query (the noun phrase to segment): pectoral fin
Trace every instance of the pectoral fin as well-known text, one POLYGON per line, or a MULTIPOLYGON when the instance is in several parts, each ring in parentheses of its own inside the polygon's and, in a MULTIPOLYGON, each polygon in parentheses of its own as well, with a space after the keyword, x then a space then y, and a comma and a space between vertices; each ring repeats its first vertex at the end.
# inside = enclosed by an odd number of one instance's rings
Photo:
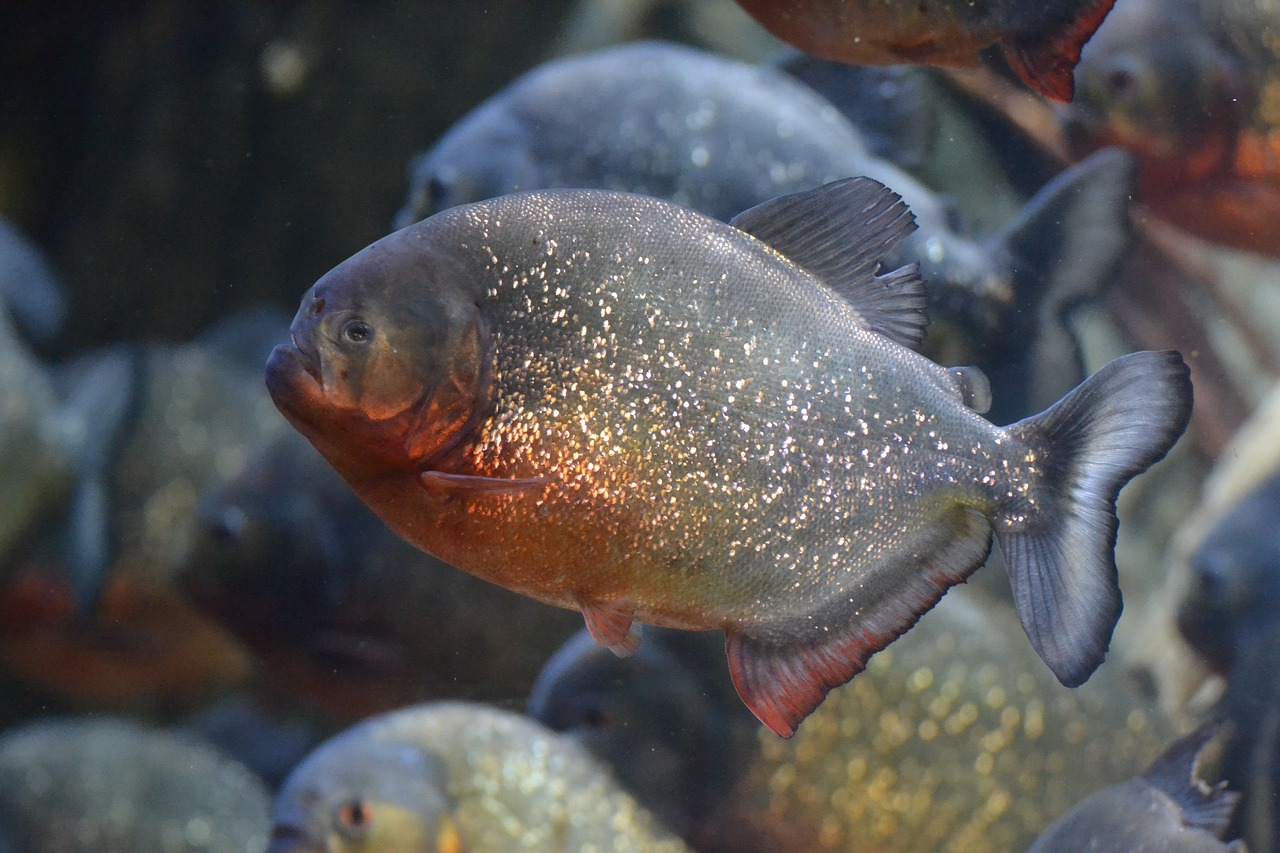
POLYGON ((420 481, 423 487, 429 490, 441 489, 463 493, 506 494, 515 494, 542 489, 553 480, 549 477, 517 478, 495 478, 473 475, 452 474, 436 471, 427 471, 420 474, 420 481))
POLYGON ((607 647, 619 657, 628 656, 638 648, 640 640, 640 626, 633 622, 634 610, 631 606, 623 602, 582 604, 581 609, 588 631, 597 643, 607 647))

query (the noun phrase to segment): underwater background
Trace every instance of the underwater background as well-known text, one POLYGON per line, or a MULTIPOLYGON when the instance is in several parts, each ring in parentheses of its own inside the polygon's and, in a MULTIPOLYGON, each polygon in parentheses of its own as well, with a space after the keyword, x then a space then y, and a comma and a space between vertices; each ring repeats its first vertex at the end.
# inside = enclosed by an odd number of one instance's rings
MULTIPOLYGON (((818 60, 777 40, 732 0, 546 0, 542 2, 178 2, 6 7, 0 21, 0 513, 0 851, 497 851, 501 850, 946 851, 1103 849, 1278 850, 1280 607, 1280 420, 1280 130, 1280 6, 1266 0, 1115 0, 1075 69, 1075 99, 1063 104, 1028 89, 1000 47, 983 47, 981 66, 853 66, 818 60), (1003 425, 1043 410, 1117 355, 1175 348, 1190 365, 1195 398, 1189 429, 1167 456, 1120 493, 1117 562, 1125 606, 1102 667, 1080 688, 1063 687, 1027 641, 998 553, 782 740, 752 717, 729 680, 721 634, 646 627, 638 651, 620 658, 587 637, 580 614, 544 605, 457 571, 393 535, 276 410, 262 370, 312 282, 369 243, 442 209, 520 189, 591 186, 661 196, 723 220, 767 199, 861 173, 902 194, 920 227, 884 265, 918 264, 930 289, 923 353, 944 366, 975 365, 991 380, 991 419, 1003 425)), ((994 26, 1009 36, 1039 3, 998 2, 994 26)))

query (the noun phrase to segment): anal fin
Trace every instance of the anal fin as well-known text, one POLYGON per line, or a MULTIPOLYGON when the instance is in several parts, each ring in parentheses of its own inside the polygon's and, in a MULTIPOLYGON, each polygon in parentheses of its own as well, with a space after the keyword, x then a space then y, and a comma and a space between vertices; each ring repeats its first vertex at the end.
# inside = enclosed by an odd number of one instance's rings
POLYGON ((641 635, 640 626, 633 621, 634 611, 632 607, 623 602, 610 602, 606 603, 583 603, 581 609, 588 632, 597 643, 608 648, 619 657, 625 657, 634 652, 639 646, 641 635))
POLYGON ((852 616, 833 614, 824 630, 815 632, 816 639, 777 643, 753 638, 733 630, 726 631, 726 651, 732 680, 742 700, 764 725, 783 738, 792 736, 800 723, 821 703, 830 690, 845 683, 864 669, 869 658, 911 628, 922 615, 934 606, 950 586, 962 581, 982 564, 991 549, 991 526, 984 516, 959 507, 951 516, 869 580, 860 591, 866 600, 851 599, 852 616))

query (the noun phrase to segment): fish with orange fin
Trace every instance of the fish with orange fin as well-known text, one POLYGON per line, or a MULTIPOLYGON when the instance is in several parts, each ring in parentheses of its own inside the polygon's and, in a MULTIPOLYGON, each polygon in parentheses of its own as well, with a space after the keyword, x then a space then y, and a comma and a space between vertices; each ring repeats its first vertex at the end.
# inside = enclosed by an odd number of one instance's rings
POLYGON ((522 193, 449 209, 383 238, 326 274, 304 295, 287 343, 276 347, 267 364, 267 385, 278 407, 388 525, 402 537, 453 566, 544 602, 581 611, 595 640, 624 654, 638 643, 637 621, 685 629, 723 629, 732 680, 745 703, 772 731, 788 737, 832 688, 847 681, 986 559, 994 536, 1006 558, 1021 621, 1036 649, 1063 683, 1079 685, 1101 664, 1121 607, 1114 557, 1116 495, 1124 484, 1163 456, 1186 427, 1192 400, 1187 368, 1178 353, 1137 353, 1112 362, 1042 414, 999 428, 979 415, 991 398, 984 376, 971 369, 942 367, 915 352, 924 334, 924 284, 910 267, 877 274, 880 257, 913 228, 910 212, 895 194, 871 179, 851 178, 766 202, 722 223, 669 202, 611 191, 568 190, 522 193))
POLYGON ((1231 247, 1274 256, 1280 255, 1280 66, 1280 49, 1274 41, 1275 6, 1258 0, 1127 0, 1112 14, 1084 50, 1077 71, 1077 98, 1062 114, 1063 133, 1075 153, 1083 154, 1108 145, 1128 148, 1140 158, 1139 197, 1157 216, 1199 237, 1231 247))
POLYGON ((800 3, 777 0, 738 0, 739 4, 773 35, 805 52, 826 59, 866 65, 925 64, 966 67, 976 65, 981 51, 998 44, 1008 65, 1031 89, 1053 100, 1069 101, 1073 94, 1073 72, 1083 47, 1107 16, 1115 0, 994 0, 980 4, 967 0, 921 0, 911 3, 895 3, 882 0, 806 0, 800 3))

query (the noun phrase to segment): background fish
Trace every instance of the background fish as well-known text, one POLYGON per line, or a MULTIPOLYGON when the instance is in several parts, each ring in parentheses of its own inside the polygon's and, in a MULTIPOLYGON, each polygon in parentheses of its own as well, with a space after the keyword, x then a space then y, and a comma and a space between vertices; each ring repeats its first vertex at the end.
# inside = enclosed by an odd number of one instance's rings
POLYGON ((739 0, 740 5, 777 37, 815 56, 859 64, 927 63, 964 66, 976 64, 981 50, 999 44, 1005 59, 1024 83, 1041 94, 1060 101, 1071 100, 1073 89, 1072 71, 1080 57, 1080 50, 1111 10, 1114 0, 1052 0, 1037 3, 1009 0, 978 4, 956 0, 925 0, 908 5, 888 4, 874 0, 805 0, 799 3, 774 0, 739 0))
POLYGON ((1225 690, 1211 712, 1229 723, 1219 773, 1245 796, 1235 824, 1253 850, 1270 851, 1280 848, 1280 813, 1275 796, 1280 787, 1280 694, 1274 674, 1274 663, 1280 651, 1280 619, 1276 618, 1280 599, 1280 571, 1275 558, 1280 549, 1276 528, 1280 513, 1280 478, 1273 474, 1224 514, 1192 557, 1190 581, 1177 611, 1177 624, 1184 637, 1214 670, 1226 676, 1225 690))
POLYGON ((1275 256, 1280 254, 1280 235, 1275 224, 1280 210, 1280 119, 1271 93, 1280 81, 1280 55, 1270 34, 1275 25, 1275 6, 1260 0, 1125 0, 1084 50, 1078 70, 1079 97, 1064 113, 1064 134, 1077 152, 1087 152, 1103 145, 1123 145, 1136 153, 1141 161, 1140 198, 1157 216, 1200 237, 1224 245, 1275 256))
POLYGON ((0 735, 0 824, 9 831, 14 849, 26 853, 63 853, 92 850, 96 853, 137 853, 164 850, 179 853, 249 853, 266 850, 270 799, 261 782, 242 766, 210 748, 127 720, 111 718, 67 718, 33 723, 0 735))
POLYGON ((205 609, 247 643, 272 682, 347 720, 426 699, 452 698, 512 702, 524 697, 545 660, 581 624, 573 614, 556 611, 456 571, 403 541, 377 518, 303 437, 289 430, 257 450, 238 476, 210 487, 200 498, 194 540, 177 573, 182 587, 205 609))
POLYGON ((260 385, 261 361, 284 328, 280 317, 246 313, 212 328, 205 338, 183 344, 119 345, 85 353, 59 366, 65 384, 85 390, 81 429, 87 449, 78 460, 75 483, 62 502, 48 510, 42 535, 22 551, 10 582, 0 590, 0 662, 33 685, 101 707, 134 708, 158 702, 175 709, 202 698, 218 687, 243 680, 251 669, 244 649, 210 620, 203 617, 174 585, 174 572, 194 536, 196 499, 206 486, 239 472, 258 443, 287 428, 260 385))
POLYGON ((549 662, 530 697, 529 713, 579 741, 613 766, 616 774, 648 807, 686 827, 686 836, 699 851, 880 851, 884 853, 962 853, 1024 849, 1056 816, 1100 785, 1138 773, 1172 734, 1155 709, 1144 702, 1119 670, 1104 667, 1089 683, 1071 692, 1062 688, 1018 635, 1010 605, 967 586, 955 589, 852 682, 833 691, 791 741, 780 741, 755 728, 746 739, 732 713, 733 690, 719 663, 720 646, 712 635, 647 630, 641 649, 621 659, 579 637, 571 641, 549 662), (686 800, 681 783, 686 777, 702 780, 701 794, 686 800))
POLYGON ((1087 798, 1048 828, 1027 853, 1068 853, 1087 849, 1099 853, 1129 853, 1136 850, 1159 850, 1171 853, 1246 853, 1243 841, 1222 842, 1239 795, 1225 789, 1225 783, 1211 787, 1198 777, 1199 755, 1218 728, 1208 726, 1174 743, 1141 777, 1114 785, 1087 798))
POLYGON ((620 658, 583 631, 571 638, 547 662, 528 697, 527 714, 553 730, 565 734, 608 763, 621 783, 664 823, 702 853, 735 850, 743 852, 772 850, 779 839, 769 833, 735 832, 745 821, 755 830, 765 829, 732 810, 732 791, 755 751, 757 725, 737 697, 723 670, 723 643, 716 636, 646 628, 644 640, 634 654, 620 658))
POLYGON ((280 791, 273 810, 271 853, 335 853, 349 851, 419 850, 434 853, 556 853, 567 850, 647 851, 677 853, 687 850, 616 784, 606 769, 577 746, 520 715, 470 704, 445 702, 412 707, 370 719, 326 741, 294 770, 280 791))
MULTIPOLYGON (((752 66, 677 45, 645 42, 544 64, 473 110, 412 164, 410 196, 396 219, 401 227, 440 209, 521 190, 568 187, 622 190, 665 198, 725 221, 746 209, 780 195, 855 175, 872 176, 903 196, 921 227, 887 252, 886 265, 918 264, 931 293, 929 352, 947 363, 973 363, 987 371, 997 391, 992 419, 1005 424, 1050 405, 1084 377, 1078 351, 1065 327, 1064 313, 1105 289, 1128 242, 1127 208, 1134 167, 1124 155, 1103 155, 1063 175, 1025 204, 1020 198, 979 238, 956 229, 954 207, 894 164, 871 154, 861 133, 827 101, 773 68, 752 66)), ((981 186, 984 207, 992 200, 993 187, 981 186)))
POLYGON ((446 562, 542 601, 581 610, 596 640, 624 651, 635 649, 635 620, 682 628, 724 628, 734 685, 758 718, 785 736, 820 702, 986 559, 993 533, 1002 545, 1022 622, 1035 647, 1065 684, 1078 685, 1100 664, 1121 606, 1114 562, 1114 498, 1125 482, 1163 456, 1185 427, 1191 404, 1186 368, 1177 354, 1138 354, 1112 363, 1047 412, 1001 430, 975 414, 990 393, 976 373, 943 369, 907 348, 919 342, 923 285, 907 270, 874 276, 876 260, 911 227, 905 205, 875 181, 856 178, 754 207, 726 225, 658 200, 596 190, 519 194, 447 211, 382 240, 329 273, 305 295, 287 343, 273 350, 266 381, 278 406, 394 531, 446 562))

